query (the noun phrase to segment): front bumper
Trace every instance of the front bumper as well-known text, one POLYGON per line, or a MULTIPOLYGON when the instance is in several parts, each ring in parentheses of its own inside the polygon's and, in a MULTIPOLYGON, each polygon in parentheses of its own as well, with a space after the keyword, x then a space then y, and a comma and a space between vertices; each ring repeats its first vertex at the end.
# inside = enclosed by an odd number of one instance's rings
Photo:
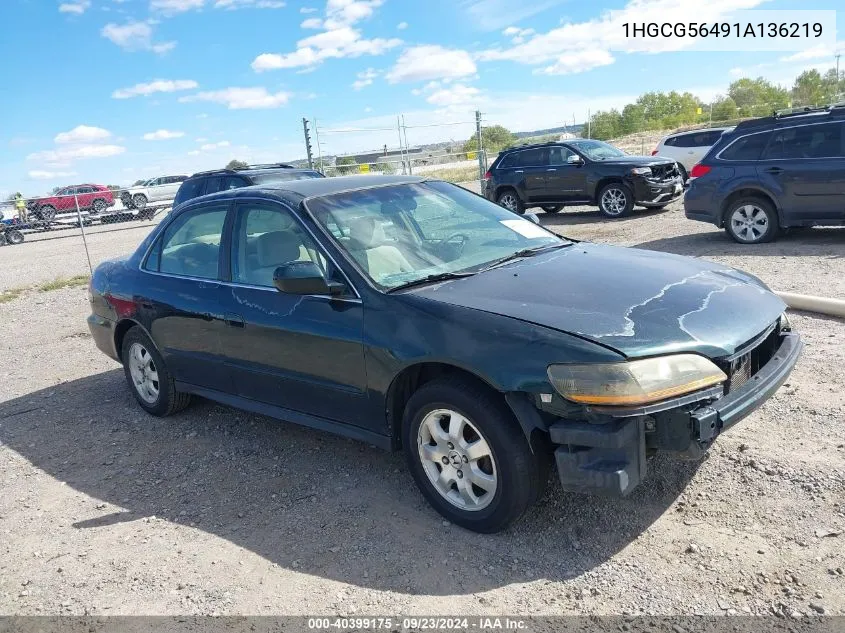
POLYGON ((723 396, 718 389, 710 389, 707 393, 682 397, 670 403, 670 407, 657 406, 625 411, 620 410, 606 423, 560 420, 549 428, 551 442, 557 446, 554 454, 560 479, 564 490, 576 492, 601 493, 616 496, 625 496, 643 480, 646 474, 646 456, 656 451, 671 451, 688 458, 700 458, 719 434, 739 422, 759 407, 784 383, 797 361, 803 346, 798 334, 781 332, 776 350, 770 360, 742 386, 723 396), (702 402, 702 396, 709 399, 702 402))
POLYGON ((660 181, 648 178, 641 177, 632 179, 635 203, 641 206, 663 206, 682 196, 683 194, 683 184, 680 177, 660 181))

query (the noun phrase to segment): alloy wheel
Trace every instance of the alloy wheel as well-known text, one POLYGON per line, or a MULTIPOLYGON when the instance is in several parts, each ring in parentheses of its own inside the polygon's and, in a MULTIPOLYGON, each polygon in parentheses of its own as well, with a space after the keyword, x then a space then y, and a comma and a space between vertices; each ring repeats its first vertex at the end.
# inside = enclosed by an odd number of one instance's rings
POLYGON ((758 206, 753 204, 744 204, 733 211, 730 220, 733 232, 742 240, 748 242, 755 242, 761 239, 766 233, 769 227, 769 222, 768 217, 764 210, 758 206))
POLYGON ((127 361, 136 391, 145 402, 153 405, 158 399, 160 386, 158 372, 153 359, 149 352, 142 344, 136 342, 131 345, 127 361))
POLYGON ((420 461, 429 480, 436 491, 452 505, 462 510, 477 511, 484 509, 493 501, 498 484, 498 474, 490 445, 473 423, 457 411, 446 409, 436 409, 427 414, 421 423, 418 431, 417 444, 420 461))
POLYGON ((513 194, 507 193, 502 195, 499 199, 499 204, 512 211, 516 211, 518 206, 516 197, 513 194))
POLYGON ((617 188, 607 188, 604 192, 601 198, 601 202, 602 210, 609 215, 619 215, 624 211, 627 205, 627 197, 625 192, 617 188))

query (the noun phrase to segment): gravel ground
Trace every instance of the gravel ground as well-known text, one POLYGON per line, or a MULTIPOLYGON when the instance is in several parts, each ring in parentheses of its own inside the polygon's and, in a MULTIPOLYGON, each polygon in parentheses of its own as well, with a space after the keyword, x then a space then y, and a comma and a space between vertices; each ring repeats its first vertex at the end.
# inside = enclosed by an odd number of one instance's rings
MULTIPOLYGON (((626 499, 614 500, 565 493, 553 482, 540 504, 509 532, 483 537, 444 523, 417 492, 401 458, 361 444, 200 401, 179 415, 163 420, 144 415, 126 388, 121 369, 95 349, 85 326, 86 290, 68 288, 51 292, 28 291, 0 306, 5 335, 0 341, 0 483, 0 614, 516 614, 780 614, 796 617, 845 612, 845 322, 796 313, 791 320, 808 345, 788 383, 756 413, 720 438, 701 464, 656 458, 647 482, 626 499)), ((755 249, 735 246, 713 228, 686 221, 678 207, 610 223, 589 209, 542 217, 543 223, 566 235, 701 256, 745 268, 779 289, 845 297, 845 231, 813 229, 755 249)), ((86 271, 77 242, 64 239, 0 249, 1 287, 33 286, 41 280, 86 271)), ((127 252, 150 230, 146 227, 88 237, 95 260, 127 252)))

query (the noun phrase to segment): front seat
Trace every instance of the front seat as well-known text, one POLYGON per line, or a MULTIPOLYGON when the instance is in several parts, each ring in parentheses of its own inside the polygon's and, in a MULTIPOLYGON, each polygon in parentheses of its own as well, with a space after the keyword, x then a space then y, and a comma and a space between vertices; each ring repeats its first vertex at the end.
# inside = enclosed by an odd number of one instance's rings
POLYGON ((362 268, 377 282, 390 275, 407 272, 415 270, 397 247, 387 242, 382 223, 375 218, 366 216, 349 220, 348 225, 350 230, 349 241, 349 252, 362 268))
POLYGON ((262 234, 256 238, 256 256, 249 259, 241 276, 243 283, 262 286, 273 286, 273 275, 277 267, 293 261, 310 261, 308 255, 298 234, 293 231, 274 231, 262 234))

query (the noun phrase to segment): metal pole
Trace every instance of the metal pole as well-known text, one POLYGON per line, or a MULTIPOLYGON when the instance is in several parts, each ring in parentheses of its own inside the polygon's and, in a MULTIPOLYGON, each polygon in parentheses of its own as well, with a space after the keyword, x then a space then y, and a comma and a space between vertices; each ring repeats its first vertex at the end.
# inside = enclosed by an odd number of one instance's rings
POLYGON ((482 137, 482 129, 481 114, 479 110, 476 110, 475 114, 476 122, 477 148, 477 154, 479 174, 479 185, 483 195, 484 177, 485 172, 484 165, 484 151, 482 137))
POLYGON ((308 121, 306 118, 302 118, 304 134, 309 169, 314 169, 313 160, 311 143, 310 136, 308 126, 308 121))
POLYGON ((402 133, 399 114, 397 117, 397 130, 399 141, 400 156, 402 164, 402 171, 403 175, 406 175, 406 171, 405 152, 403 148, 402 133))
POLYGON ((89 274, 93 276, 93 270, 88 249, 86 236, 77 194, 74 194, 75 203, 77 214, 78 221, 81 231, 87 261, 89 269, 89 274))
POLYGON ((318 152, 318 159, 319 165, 318 169, 320 172, 324 172, 323 165, 322 156, 320 143, 319 138, 319 129, 318 124, 316 118, 314 120, 315 136, 318 152))
POLYGON ((588 107, 587 128, 588 128, 587 133, 587 138, 590 139, 591 137, 591 111, 588 107))
POLYGON ((407 128, 404 121, 404 115, 401 115, 402 126, 404 138, 405 148, 406 154, 408 161, 408 171, 409 175, 413 174, 410 155, 409 150, 410 150, 407 138, 407 128))

